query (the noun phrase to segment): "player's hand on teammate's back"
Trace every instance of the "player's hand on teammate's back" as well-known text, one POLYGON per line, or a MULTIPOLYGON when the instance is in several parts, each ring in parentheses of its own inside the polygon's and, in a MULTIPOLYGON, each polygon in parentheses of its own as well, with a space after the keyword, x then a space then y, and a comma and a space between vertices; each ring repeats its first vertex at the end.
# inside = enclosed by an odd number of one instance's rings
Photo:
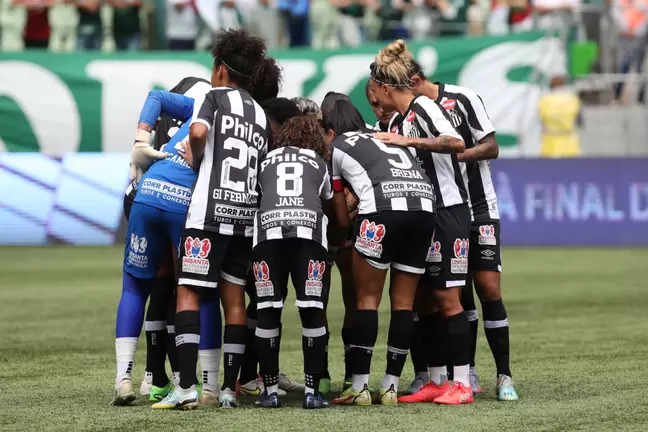
POLYGON ((136 137, 134 145, 132 149, 130 168, 130 181, 137 179, 139 181, 146 170, 154 161, 164 159, 169 155, 167 153, 156 150, 149 145, 150 132, 138 130, 136 134, 136 137))
POLYGON ((194 168, 193 163, 193 157, 190 145, 188 140, 184 140, 181 144, 182 148, 178 150, 178 154, 188 163, 190 167, 194 168))
POLYGON ((406 147, 409 145, 408 138, 404 136, 398 134, 385 132, 379 132, 374 134, 374 137, 384 143, 389 144, 406 147))

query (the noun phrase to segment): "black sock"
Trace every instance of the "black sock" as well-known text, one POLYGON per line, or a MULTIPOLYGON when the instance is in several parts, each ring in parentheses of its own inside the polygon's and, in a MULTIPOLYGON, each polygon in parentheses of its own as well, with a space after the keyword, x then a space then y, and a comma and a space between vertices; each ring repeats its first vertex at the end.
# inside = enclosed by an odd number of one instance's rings
POLYGON ((447 325, 448 349, 448 365, 457 366, 461 366, 468 365, 470 361, 470 330, 467 318, 464 312, 459 313, 459 314, 449 317, 445 320, 447 325))
POLYGON ((412 334, 414 325, 412 310, 397 310, 391 312, 391 317, 387 343, 387 359, 386 374, 398 377, 401 375, 407 356, 409 348, 410 338, 402 336, 412 334))
POLYGON ((304 363, 305 387, 312 389, 316 394, 319 390, 319 382, 324 372, 325 367, 327 332, 325 325, 326 319, 324 310, 316 308, 300 308, 299 311, 302 323, 302 347, 304 363))
POLYGON ((165 368, 167 338, 166 305, 167 296, 162 292, 163 286, 158 285, 152 290, 146 314, 145 328, 147 345, 146 366, 146 371, 152 373, 152 385, 159 387, 164 387, 168 384, 168 379, 165 368))
POLYGON ((378 333, 378 312, 375 310, 356 310, 355 315, 351 350, 352 360, 352 371, 354 375, 365 375, 370 373, 371 360, 378 333))
MULTIPOLYGON (((175 339, 175 321, 176 299, 175 293, 174 292, 167 305, 167 312, 166 316, 167 328, 167 356, 173 373, 179 373, 179 369, 177 357, 177 351, 175 339)), ((175 280, 173 282, 175 285, 175 280)))
POLYGON ((470 366, 475 367, 475 359, 478 330, 478 312, 475 303, 472 277, 468 276, 466 285, 462 287, 461 296, 461 303, 470 325, 470 366))
POLYGON ((497 373, 512 376, 510 368, 510 358, 509 329, 507 315, 504 305, 501 299, 500 300, 484 302, 482 304, 485 332, 488 342, 496 363, 497 373))
POLYGON ((198 347, 200 335, 200 316, 199 311, 181 311, 176 313, 175 321, 176 339, 176 344, 178 359, 178 370, 180 373, 180 388, 187 389, 196 384, 196 370, 198 355, 198 347))
POLYGON ((329 367, 328 356, 328 352, 330 337, 330 331, 327 327, 326 331, 326 335, 325 354, 325 359, 324 370, 322 374, 322 378, 325 378, 330 379, 329 367))
POLYGON ((418 316, 415 312, 413 315, 413 329, 410 344, 410 352, 415 374, 421 372, 428 373, 427 362, 423 337, 425 333, 425 329, 423 329, 418 316))
MULTIPOLYGON (((420 322, 425 332, 423 337, 426 350, 426 356, 429 367, 446 367, 448 363, 447 354, 447 331, 444 320, 440 313, 433 314, 419 317, 420 322)), ((445 377, 448 378, 448 372, 446 371, 445 377)))
POLYGON ((257 354, 255 333, 257 326, 257 319, 256 302, 250 302, 247 309, 247 315, 248 319, 247 328, 247 340, 244 358, 242 363, 239 381, 241 384, 245 384, 256 379, 258 375, 258 358, 257 354))
POLYGON ((344 360, 345 370, 344 377, 345 381, 351 379, 353 371, 352 370, 352 357, 350 349, 353 331, 352 328, 342 328, 341 332, 344 349, 344 360))
POLYGON ((281 310, 277 310, 272 308, 258 310, 258 320, 256 332, 256 346, 258 354, 260 371, 266 388, 270 386, 278 384, 279 364, 279 347, 278 340, 280 332, 279 326, 281 310))
POLYGON ((223 342, 223 353, 224 357, 223 364, 224 368, 223 385, 221 390, 228 388, 235 391, 236 385, 236 381, 238 377, 245 352, 247 333, 247 325, 240 325, 226 324, 225 327, 223 342))

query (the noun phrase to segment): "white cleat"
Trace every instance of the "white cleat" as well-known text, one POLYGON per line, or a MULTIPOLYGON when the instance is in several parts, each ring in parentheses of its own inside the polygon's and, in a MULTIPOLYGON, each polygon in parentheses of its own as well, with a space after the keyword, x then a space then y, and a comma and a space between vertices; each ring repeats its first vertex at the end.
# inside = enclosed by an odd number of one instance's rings
POLYGON ((226 388, 220 392, 219 398, 220 408, 235 408, 238 406, 236 396, 234 391, 228 388, 226 388))
POLYGON ((480 378, 476 371, 475 367, 470 367, 469 374, 469 379, 470 383, 473 393, 473 395, 478 395, 482 393, 482 390, 480 382, 480 378))
POLYGON ((219 393, 220 393, 218 389, 214 392, 210 390, 204 388, 204 384, 203 387, 198 398, 198 402, 200 405, 211 406, 218 406, 220 402, 219 401, 219 393))
MULTIPOLYGON (((296 383, 286 376, 284 373, 280 372, 278 376, 279 381, 278 383, 279 389, 289 393, 292 392, 304 392, 305 388, 303 384, 296 383)), ((281 394, 278 395, 281 396, 281 394)))
POLYGON ((150 372, 145 372, 145 375, 140 387, 139 391, 140 395, 146 398, 148 398, 149 397, 152 390, 153 385, 152 384, 152 373, 150 372))
POLYGON ((115 394, 112 403, 113 406, 126 406, 131 404, 136 398, 131 379, 122 379, 119 384, 115 389, 115 394))

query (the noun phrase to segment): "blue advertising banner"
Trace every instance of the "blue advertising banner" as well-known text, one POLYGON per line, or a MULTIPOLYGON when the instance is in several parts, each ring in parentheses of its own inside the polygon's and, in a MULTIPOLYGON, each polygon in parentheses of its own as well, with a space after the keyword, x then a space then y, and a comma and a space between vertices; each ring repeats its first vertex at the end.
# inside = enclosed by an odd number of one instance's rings
POLYGON ((559 159, 553 160, 535 159, 495 160, 491 165, 501 220, 501 240, 504 245, 568 245, 648 246, 648 159, 559 159))
MULTIPOLYGON (((503 245, 610 246, 648 246, 648 159, 506 159, 491 162, 501 219, 501 237, 503 245)), ((38 153, 0 153, 0 244, 25 244, 40 245, 58 243, 104 245, 124 242, 124 222, 122 214, 123 194, 128 182, 128 166, 130 155, 126 153, 68 153, 58 159, 38 153)))

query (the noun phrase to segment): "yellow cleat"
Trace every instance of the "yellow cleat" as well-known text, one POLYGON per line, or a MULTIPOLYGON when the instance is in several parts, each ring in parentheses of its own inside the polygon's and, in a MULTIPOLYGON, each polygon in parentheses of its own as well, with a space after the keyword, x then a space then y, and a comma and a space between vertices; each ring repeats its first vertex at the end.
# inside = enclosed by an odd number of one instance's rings
POLYGON ((379 397, 379 403, 382 405, 393 406, 398 404, 398 399, 397 392, 394 388, 393 383, 389 389, 380 388, 378 393, 379 397))
POLYGON ((368 406, 372 404, 372 398, 370 393, 366 385, 365 385, 363 389, 359 391, 355 390, 351 387, 347 389, 339 396, 332 401, 333 404, 338 405, 347 405, 368 406))

